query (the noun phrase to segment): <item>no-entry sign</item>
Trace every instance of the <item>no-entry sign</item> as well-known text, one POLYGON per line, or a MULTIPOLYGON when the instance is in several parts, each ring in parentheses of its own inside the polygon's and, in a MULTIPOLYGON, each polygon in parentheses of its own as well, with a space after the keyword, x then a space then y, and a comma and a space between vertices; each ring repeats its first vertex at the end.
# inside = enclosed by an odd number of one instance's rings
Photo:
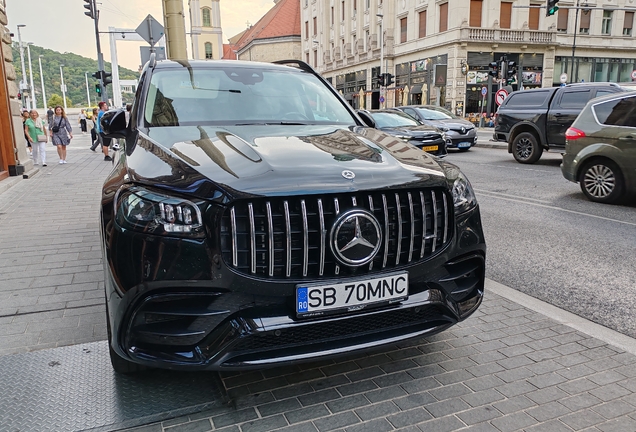
POLYGON ((508 93, 505 89, 501 89, 497 91, 495 95, 495 101, 498 106, 500 106, 504 101, 508 95, 508 93))

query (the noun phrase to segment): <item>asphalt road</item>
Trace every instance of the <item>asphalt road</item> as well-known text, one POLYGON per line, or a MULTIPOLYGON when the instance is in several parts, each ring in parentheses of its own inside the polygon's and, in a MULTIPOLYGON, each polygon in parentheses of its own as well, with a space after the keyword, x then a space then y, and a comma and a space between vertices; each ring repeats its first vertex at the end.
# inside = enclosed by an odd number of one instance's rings
POLYGON ((636 321, 633 317, 636 309, 636 204, 617 206, 592 203, 584 197, 577 184, 571 183, 562 177, 560 170, 561 154, 545 153, 536 165, 520 165, 504 149, 474 148, 465 153, 450 152, 448 160, 458 164, 471 181, 480 204, 488 248, 487 277, 525 293, 632 337, 636 337, 636 321))

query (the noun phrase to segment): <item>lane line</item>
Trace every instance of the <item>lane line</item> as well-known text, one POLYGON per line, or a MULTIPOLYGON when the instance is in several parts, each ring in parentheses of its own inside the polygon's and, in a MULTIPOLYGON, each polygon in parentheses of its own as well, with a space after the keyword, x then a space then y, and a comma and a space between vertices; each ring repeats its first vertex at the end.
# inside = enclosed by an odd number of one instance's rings
POLYGON ((614 222, 621 224, 632 226, 636 226, 636 223, 618 220, 616 219, 599 216, 581 212, 562 208, 554 206, 524 201, 524 200, 510 198, 498 196, 490 192, 480 191, 480 194, 492 198, 500 199, 508 201, 530 205, 555 210, 561 211, 578 215, 591 217, 597 219, 614 222))

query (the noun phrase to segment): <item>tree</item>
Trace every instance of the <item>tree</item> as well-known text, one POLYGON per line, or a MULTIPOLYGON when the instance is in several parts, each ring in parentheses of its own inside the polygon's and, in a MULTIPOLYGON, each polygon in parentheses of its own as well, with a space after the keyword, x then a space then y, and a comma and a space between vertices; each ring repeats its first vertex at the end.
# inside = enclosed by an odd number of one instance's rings
MULTIPOLYGON (((58 94, 52 94, 48 99, 48 106, 54 107, 59 105, 63 107, 64 105, 62 96, 58 94)), ((66 96, 67 106, 67 107, 71 107, 72 103, 68 96, 67 98, 66 96)))

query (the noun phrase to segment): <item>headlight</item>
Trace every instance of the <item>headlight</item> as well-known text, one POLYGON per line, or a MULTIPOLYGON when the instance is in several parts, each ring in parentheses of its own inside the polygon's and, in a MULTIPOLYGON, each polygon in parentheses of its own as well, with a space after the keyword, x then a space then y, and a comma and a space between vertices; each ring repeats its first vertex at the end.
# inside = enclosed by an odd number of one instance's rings
POLYGON ((413 138, 411 136, 403 135, 394 135, 394 137, 407 141, 409 141, 413 138))
POLYGON ((470 183, 466 177, 460 172, 458 177, 455 181, 452 189, 455 212, 457 214, 463 213, 471 209, 476 206, 477 202, 474 192, 470 183))
POLYGON ((447 127, 443 126, 438 128, 444 132, 448 132, 450 129, 447 127))
POLYGON ((198 206, 192 202, 181 198, 173 197, 150 191, 140 187, 129 187, 131 188, 120 189, 114 203, 117 222, 123 227, 152 234, 191 237, 199 237, 203 235, 203 228, 201 212, 198 206))

